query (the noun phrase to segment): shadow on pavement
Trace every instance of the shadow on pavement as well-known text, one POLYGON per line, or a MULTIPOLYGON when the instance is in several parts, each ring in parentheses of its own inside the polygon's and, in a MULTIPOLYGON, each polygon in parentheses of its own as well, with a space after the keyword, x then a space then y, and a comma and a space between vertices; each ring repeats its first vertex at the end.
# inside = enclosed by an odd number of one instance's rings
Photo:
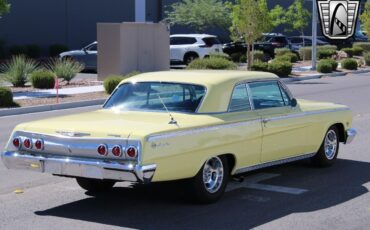
POLYGON ((235 190, 226 193, 222 200, 217 203, 209 205, 196 205, 184 199, 184 190, 179 186, 174 186, 170 183, 161 184, 142 187, 138 189, 116 188, 110 193, 103 196, 89 198, 66 204, 43 211, 37 211, 36 215, 60 217, 123 227, 142 229, 249 229, 272 221, 293 213, 320 210, 343 203, 369 191, 362 185, 370 181, 370 163, 338 159, 337 163, 331 168, 313 168, 305 161, 264 170, 258 172, 282 174, 279 176, 259 183, 307 189, 309 191, 300 195, 295 195, 242 188, 235 190))

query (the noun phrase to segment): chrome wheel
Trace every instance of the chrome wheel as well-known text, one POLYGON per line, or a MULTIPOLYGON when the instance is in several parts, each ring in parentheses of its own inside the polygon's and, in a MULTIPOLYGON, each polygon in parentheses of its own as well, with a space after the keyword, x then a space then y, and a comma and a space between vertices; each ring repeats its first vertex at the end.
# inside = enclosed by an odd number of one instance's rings
POLYGON ((337 151, 338 141, 337 135, 335 131, 333 130, 329 130, 327 134, 326 134, 324 146, 325 155, 328 160, 332 160, 335 156, 337 151))
POLYGON ((211 193, 215 193, 221 188, 224 176, 224 167, 222 161, 219 157, 214 157, 207 160, 203 168, 203 183, 207 191, 211 193))

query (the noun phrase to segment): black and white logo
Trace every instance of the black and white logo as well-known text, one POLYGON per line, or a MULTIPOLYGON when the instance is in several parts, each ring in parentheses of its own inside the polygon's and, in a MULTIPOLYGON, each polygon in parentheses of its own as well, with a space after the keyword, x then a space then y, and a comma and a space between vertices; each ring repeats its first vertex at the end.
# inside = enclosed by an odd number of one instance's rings
POLYGON ((355 31, 356 22, 357 20, 360 0, 317 0, 318 9, 323 33, 327 38, 332 39, 347 39, 353 35, 355 31))

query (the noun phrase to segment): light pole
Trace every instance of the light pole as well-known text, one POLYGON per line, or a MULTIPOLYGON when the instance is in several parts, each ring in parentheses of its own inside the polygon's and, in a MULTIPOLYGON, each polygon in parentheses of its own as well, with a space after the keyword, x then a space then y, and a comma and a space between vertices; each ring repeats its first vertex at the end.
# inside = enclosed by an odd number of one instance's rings
POLYGON ((311 0, 312 2, 312 70, 316 70, 317 56, 317 1, 315 0, 311 0))

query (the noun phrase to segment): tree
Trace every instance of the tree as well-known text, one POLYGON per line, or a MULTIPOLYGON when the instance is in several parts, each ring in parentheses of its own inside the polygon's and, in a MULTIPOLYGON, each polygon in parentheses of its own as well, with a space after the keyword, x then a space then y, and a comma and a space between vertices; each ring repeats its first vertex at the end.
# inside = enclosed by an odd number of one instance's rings
POLYGON ((370 35, 370 2, 367 2, 365 5, 364 10, 361 16, 360 15, 360 19, 362 23, 362 27, 365 32, 366 30, 366 34, 369 35, 370 35))
MULTIPOLYGON (((285 14, 285 16, 283 20, 286 25, 286 31, 292 31, 296 30, 300 32, 301 36, 304 36, 304 29, 308 26, 311 16, 310 12, 304 7, 304 0, 295 0, 293 4, 289 6, 285 14)), ((305 46, 304 42, 304 38, 303 41, 303 46, 305 46)))
POLYGON ((254 41, 261 37, 262 33, 271 31, 274 27, 281 23, 279 19, 282 17, 283 10, 278 4, 274 9, 269 11, 266 0, 238 0, 235 5, 228 5, 232 10, 231 15, 232 25, 230 29, 233 39, 237 40, 243 37, 247 45, 247 66, 250 71, 253 61, 251 49, 253 45, 254 41))
POLYGON ((184 0, 184 1, 172 4, 171 7, 171 11, 166 11, 167 16, 165 20, 166 21, 173 25, 175 24, 188 26, 192 28, 197 32, 203 32, 206 28, 216 27, 227 28, 231 25, 229 14, 230 12, 228 7, 220 0, 184 0))
POLYGON ((0 19, 2 15, 9 12, 10 8, 10 4, 7 3, 7 0, 0 0, 0 19))

